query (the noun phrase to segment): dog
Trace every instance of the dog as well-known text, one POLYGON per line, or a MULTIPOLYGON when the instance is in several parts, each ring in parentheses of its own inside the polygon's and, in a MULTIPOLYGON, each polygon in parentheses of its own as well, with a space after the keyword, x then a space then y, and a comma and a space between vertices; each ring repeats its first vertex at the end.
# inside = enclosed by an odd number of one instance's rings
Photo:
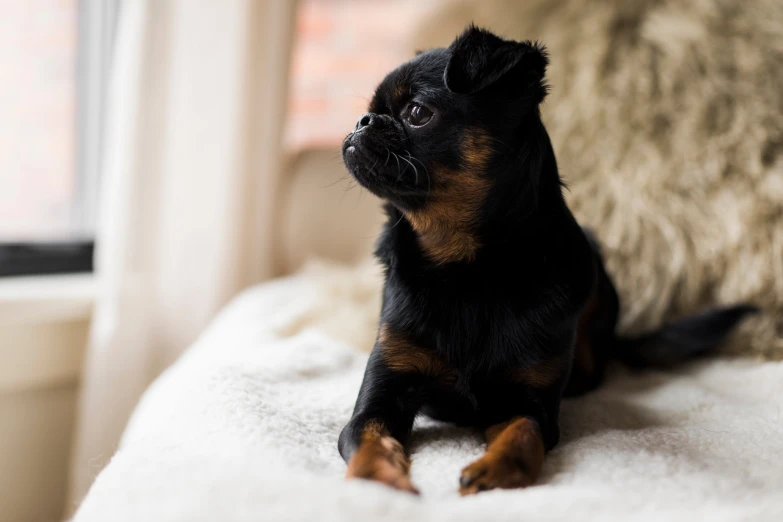
POLYGON ((717 309, 664 326, 660 330, 633 338, 617 336, 619 297, 606 271, 596 237, 578 224, 565 202, 555 155, 538 108, 549 90, 544 78, 549 56, 540 43, 505 40, 488 31, 470 25, 449 47, 422 52, 386 76, 354 128, 341 145, 345 166, 359 184, 383 200, 388 217, 375 252, 386 271, 378 338, 370 355, 352 417, 339 436, 338 449, 347 464, 347 477, 373 480, 403 491, 419 493, 409 478, 410 460, 405 448, 418 414, 483 430, 487 445, 485 455, 463 469, 458 484, 462 496, 496 488, 522 488, 535 483, 546 455, 559 441, 558 415, 562 397, 587 393, 601 382, 607 362, 614 359, 635 366, 667 366, 710 352, 754 306, 742 305, 717 309))

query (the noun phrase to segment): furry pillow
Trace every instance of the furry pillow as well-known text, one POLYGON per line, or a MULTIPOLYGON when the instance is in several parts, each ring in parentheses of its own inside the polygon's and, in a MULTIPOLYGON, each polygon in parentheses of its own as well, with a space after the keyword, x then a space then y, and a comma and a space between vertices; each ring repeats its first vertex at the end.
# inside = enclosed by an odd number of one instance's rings
POLYGON ((542 107, 564 177, 570 188, 569 202, 581 223, 594 229, 604 244, 610 270, 621 292, 623 329, 633 331, 652 327, 664 320, 718 303, 750 301, 766 309, 763 315, 748 321, 727 347, 732 352, 783 359, 783 1, 757 0, 751 6, 744 0, 634 1, 532 0, 451 1, 427 18, 414 41, 416 50, 446 45, 470 20, 515 39, 541 39, 550 51, 549 83, 552 91, 542 107))

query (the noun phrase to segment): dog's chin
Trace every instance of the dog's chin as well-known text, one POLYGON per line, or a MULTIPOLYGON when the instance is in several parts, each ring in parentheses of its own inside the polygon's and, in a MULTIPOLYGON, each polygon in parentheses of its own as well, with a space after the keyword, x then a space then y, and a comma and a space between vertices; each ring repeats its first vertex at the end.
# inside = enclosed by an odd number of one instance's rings
POLYGON ((378 197, 389 201, 399 206, 408 207, 415 205, 417 201, 426 199, 426 188, 418 187, 408 179, 413 175, 395 161, 392 165, 382 157, 378 157, 354 144, 344 143, 342 152, 345 166, 354 179, 363 187, 378 197))
POLYGON ((381 190, 384 184, 380 182, 378 172, 372 166, 375 161, 366 157, 366 153, 361 152, 355 145, 349 144, 344 144, 343 149, 343 161, 348 171, 359 184, 374 194, 378 195, 376 191, 381 190))

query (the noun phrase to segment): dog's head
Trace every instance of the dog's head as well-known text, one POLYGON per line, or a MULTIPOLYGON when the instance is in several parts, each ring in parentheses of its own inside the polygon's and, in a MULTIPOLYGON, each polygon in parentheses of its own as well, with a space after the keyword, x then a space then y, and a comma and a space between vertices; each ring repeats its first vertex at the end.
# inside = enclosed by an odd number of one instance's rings
POLYGON ((544 77, 547 60, 545 49, 537 44, 504 40, 489 32, 471 26, 448 47, 421 53, 386 76, 375 92, 367 113, 360 117, 353 132, 344 139, 342 150, 344 162, 350 172, 360 184, 401 211, 419 234, 424 251, 437 263, 471 259, 479 246, 476 230, 491 191, 519 190, 520 184, 534 184, 536 180, 518 180, 519 176, 501 166, 519 150, 518 144, 531 117, 538 119, 538 106, 547 93, 544 77))

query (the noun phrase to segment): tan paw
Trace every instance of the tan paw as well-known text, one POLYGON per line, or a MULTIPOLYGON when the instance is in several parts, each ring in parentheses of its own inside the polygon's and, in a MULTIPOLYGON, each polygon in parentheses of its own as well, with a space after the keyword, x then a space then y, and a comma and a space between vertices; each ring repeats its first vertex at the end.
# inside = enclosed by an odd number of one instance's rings
POLYGON ((522 488, 530 486, 534 480, 526 468, 524 461, 506 455, 486 454, 462 470, 460 478, 460 487, 459 492, 463 496, 497 488, 506 489, 522 488))
POLYGON ((390 437, 384 437, 376 441, 367 441, 360 446, 349 462, 346 478, 357 478, 376 481, 396 489, 418 495, 420 491, 411 484, 409 475, 410 463, 401 445, 394 439, 390 437))

